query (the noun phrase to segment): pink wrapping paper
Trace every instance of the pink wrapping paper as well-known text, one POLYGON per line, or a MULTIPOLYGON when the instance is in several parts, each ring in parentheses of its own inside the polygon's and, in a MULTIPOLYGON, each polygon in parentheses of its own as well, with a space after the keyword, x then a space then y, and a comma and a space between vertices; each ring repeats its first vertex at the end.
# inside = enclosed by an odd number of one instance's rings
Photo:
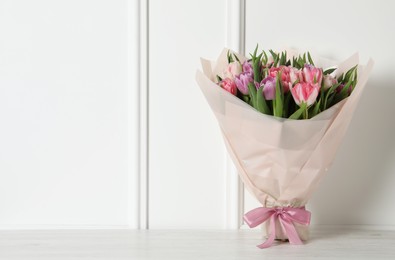
MULTIPOLYGON (((333 161, 337 150, 345 134, 373 66, 373 61, 369 60, 366 66, 358 65, 358 83, 351 95, 346 99, 327 110, 308 120, 294 120, 278 118, 260 113, 252 107, 238 98, 225 91, 213 82, 217 74, 221 75, 227 65, 226 54, 228 50, 225 49, 216 62, 202 59, 203 72, 197 70, 196 79, 219 123, 227 149, 245 186, 254 197, 265 207, 304 207, 333 161)), ((333 66, 339 68, 334 72, 339 75, 360 62, 357 53, 346 60, 338 63, 322 58, 314 57, 316 66, 326 68, 333 66)), ((300 237, 305 240, 308 236, 307 229, 299 225, 295 225, 300 237)), ((286 238, 280 225, 277 222, 276 238, 282 239, 286 238)), ((292 50, 288 54, 298 54, 292 50)), ((239 55, 241 61, 246 59, 239 55)))

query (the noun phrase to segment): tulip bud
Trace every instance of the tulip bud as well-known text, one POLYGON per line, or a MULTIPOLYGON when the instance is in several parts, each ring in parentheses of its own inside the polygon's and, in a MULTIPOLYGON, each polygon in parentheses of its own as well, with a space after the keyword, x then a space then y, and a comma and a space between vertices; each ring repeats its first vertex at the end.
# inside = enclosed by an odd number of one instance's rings
POLYGON ((324 90, 326 90, 333 86, 334 85, 338 83, 336 78, 328 74, 323 76, 323 86, 324 90))
POLYGON ((251 82, 253 82, 253 78, 252 73, 250 73, 244 72, 246 73, 241 73, 241 74, 236 76, 235 79, 235 83, 237 88, 242 94, 247 95, 249 92, 248 88, 248 84, 251 82))
POLYGON ((305 83, 297 83, 291 90, 291 92, 296 104, 299 106, 303 103, 307 104, 307 106, 314 104, 319 92, 319 86, 316 84, 312 84, 304 82, 305 83))
POLYGON ((226 78, 230 78, 230 79, 234 80, 235 76, 240 74, 241 72, 242 74, 242 67, 240 63, 236 61, 237 62, 232 62, 229 64, 228 65, 224 73, 224 75, 226 78))
POLYGON ((238 94, 237 93, 237 88, 235 82, 229 78, 226 78, 219 83, 220 87, 221 87, 230 93, 234 95, 238 94))

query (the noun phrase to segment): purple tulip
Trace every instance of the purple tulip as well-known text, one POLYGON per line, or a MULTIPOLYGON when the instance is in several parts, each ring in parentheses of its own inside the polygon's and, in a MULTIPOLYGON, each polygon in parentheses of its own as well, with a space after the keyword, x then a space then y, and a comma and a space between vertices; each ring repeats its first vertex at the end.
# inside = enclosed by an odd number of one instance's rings
MULTIPOLYGON (((340 93, 343 89, 345 86, 345 84, 340 84, 335 90, 336 93, 340 93)), ((347 91, 348 95, 350 95, 353 89, 353 87, 354 86, 350 85, 347 91)))
POLYGON ((251 73, 248 73, 244 72, 235 77, 235 83, 238 89, 242 94, 246 95, 249 93, 248 88, 248 84, 251 82, 253 82, 253 77, 251 73))
POLYGON ((266 100, 272 100, 275 98, 276 84, 276 79, 273 77, 269 76, 262 80, 261 84, 263 84, 264 85, 263 92, 266 100))
POLYGON ((265 98, 265 100, 273 100, 275 97, 276 80, 274 77, 268 76, 260 82, 261 83, 255 82, 255 85, 258 90, 261 86, 265 86, 263 88, 263 94, 265 98))
POLYGON ((242 68, 243 72, 253 74, 253 70, 251 62, 245 61, 242 66, 242 68))

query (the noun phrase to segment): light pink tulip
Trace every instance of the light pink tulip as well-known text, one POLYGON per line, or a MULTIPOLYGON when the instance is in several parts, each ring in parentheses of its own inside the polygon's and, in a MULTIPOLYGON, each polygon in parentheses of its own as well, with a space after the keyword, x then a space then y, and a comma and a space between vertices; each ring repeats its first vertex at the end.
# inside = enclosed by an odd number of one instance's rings
POLYGON ((299 83, 303 82, 303 75, 302 71, 290 66, 289 67, 289 80, 292 85, 293 85, 297 82, 299 83))
POLYGON ((238 94, 237 93, 237 88, 235 82, 229 78, 225 78, 219 83, 220 87, 221 87, 230 93, 234 95, 238 94))
POLYGON ((296 104, 300 106, 302 103, 306 103, 308 107, 309 106, 312 105, 315 101, 318 95, 319 91, 319 85, 315 84, 313 85, 309 83, 305 82, 301 83, 297 83, 291 90, 291 92, 296 104))
POLYGON ((284 90, 285 93, 287 93, 292 87, 295 83, 303 82, 303 76, 302 71, 290 66, 286 67, 283 67, 282 70, 282 83, 284 90))
POLYGON ((334 85, 338 83, 336 78, 328 74, 329 75, 324 75, 323 78, 323 88, 326 90, 333 86, 334 85))
POLYGON ((312 84, 312 85, 317 84, 320 86, 321 86, 323 73, 322 70, 322 69, 314 67, 314 66, 308 64, 307 63, 303 69, 303 74, 304 82, 306 82, 312 84))
POLYGON ((226 78, 230 78, 230 79, 234 80, 235 76, 240 75, 238 74, 242 73, 242 67, 240 63, 236 61, 237 62, 231 62, 227 67, 224 73, 224 75, 226 78))

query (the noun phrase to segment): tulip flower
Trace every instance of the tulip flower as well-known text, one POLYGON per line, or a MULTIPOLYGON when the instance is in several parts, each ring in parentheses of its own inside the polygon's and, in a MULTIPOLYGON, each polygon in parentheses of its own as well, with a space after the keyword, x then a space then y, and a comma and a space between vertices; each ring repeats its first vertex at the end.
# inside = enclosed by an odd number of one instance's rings
MULTIPOLYGON (((336 93, 340 93, 346 85, 344 84, 340 84, 335 90, 336 93)), ((347 95, 350 95, 353 89, 353 85, 352 87, 351 83, 347 90, 347 95)))
POLYGON ((245 61, 242 66, 242 71, 245 73, 250 73, 252 76, 253 72, 253 68, 251 62, 247 61, 245 61))
POLYGON ((323 86, 324 90, 326 90, 332 87, 332 86, 337 84, 338 82, 336 78, 328 74, 329 75, 324 75, 323 78, 323 86))
POLYGON ((283 66, 279 66, 281 67, 273 67, 269 69, 269 76, 273 77, 274 78, 276 77, 278 72, 281 71, 281 85, 282 83, 284 93, 287 93, 292 86, 297 82, 303 82, 303 76, 301 71, 295 68, 291 67, 283 66))
POLYGON ((234 95, 238 94, 237 93, 237 88, 235 82, 229 78, 225 78, 219 83, 220 87, 221 87, 230 93, 234 95))
POLYGON ((248 84, 254 81, 253 78, 252 73, 244 72, 235 77, 235 83, 238 90, 244 95, 248 95, 249 91, 248 90, 248 84))
POLYGON ((321 86, 323 74, 322 69, 314 67, 314 66, 307 64, 306 64, 303 69, 303 74, 304 82, 310 83, 311 85, 316 84, 317 84, 320 86, 321 86))
POLYGON ((319 85, 315 84, 312 84, 305 82, 301 83, 297 83, 291 90, 292 95, 296 104, 300 107, 302 103, 304 103, 308 106, 312 105, 315 101, 319 93, 319 85))
POLYGON ((255 83, 256 88, 259 89, 263 84, 263 94, 265 98, 265 100, 272 100, 275 98, 276 84, 276 79, 270 76, 268 76, 259 83, 255 83))
POLYGON ((224 75, 226 78, 230 78, 230 79, 234 80, 235 76, 240 74, 241 72, 242 74, 242 67, 240 63, 236 61, 237 62, 233 62, 229 63, 225 70, 224 75))
POLYGON ((290 66, 289 67, 289 83, 291 84, 290 89, 294 84, 298 83, 303 82, 303 75, 302 71, 290 66))

